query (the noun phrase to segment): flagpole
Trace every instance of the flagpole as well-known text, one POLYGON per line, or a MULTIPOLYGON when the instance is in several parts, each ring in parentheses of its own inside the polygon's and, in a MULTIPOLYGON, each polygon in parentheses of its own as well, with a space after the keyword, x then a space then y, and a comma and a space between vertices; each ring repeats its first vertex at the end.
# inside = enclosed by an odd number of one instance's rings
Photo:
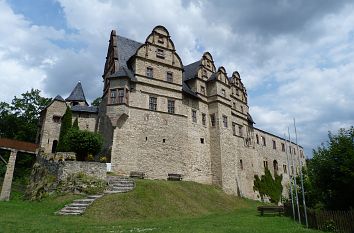
MULTIPOLYGON (((295 191, 296 202, 298 214, 298 220, 301 225, 301 219, 299 206, 298 195, 297 187, 296 176, 295 177, 296 173, 296 167, 294 165, 294 156, 293 158, 292 154, 290 149, 290 153, 292 164, 293 170, 291 171, 295 173, 295 176, 293 173, 293 179, 295 191)), ((290 130, 288 126, 288 128, 289 143, 291 146, 290 134, 290 130)), ((291 147, 288 148, 291 149, 291 147)))
POLYGON ((303 203, 305 219, 306 226, 308 229, 308 227, 307 210, 305 197, 304 188, 303 179, 302 166, 302 162, 300 158, 298 142, 297 135, 297 131, 296 127, 295 118, 294 119, 294 125, 296 140, 298 160, 299 160, 300 170, 301 187, 302 191, 303 203))
POLYGON ((293 196, 293 185, 291 176, 290 171, 291 165, 290 167, 288 152, 287 148, 288 146, 286 141, 286 137, 284 132, 285 151, 286 152, 287 164, 288 168, 287 171, 289 179, 290 189, 291 197, 292 209, 294 221, 296 221, 295 216, 295 210, 293 196))

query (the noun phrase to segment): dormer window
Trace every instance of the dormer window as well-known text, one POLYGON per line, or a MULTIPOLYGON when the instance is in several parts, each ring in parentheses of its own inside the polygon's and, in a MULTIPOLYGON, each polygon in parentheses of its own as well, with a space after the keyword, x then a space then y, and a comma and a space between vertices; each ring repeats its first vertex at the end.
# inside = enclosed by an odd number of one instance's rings
POLYGON ((153 68, 151 67, 147 67, 146 70, 146 76, 149 78, 153 78, 153 68))
POLYGON ((156 57, 164 59, 165 58, 165 54, 163 49, 157 49, 156 53, 156 57))

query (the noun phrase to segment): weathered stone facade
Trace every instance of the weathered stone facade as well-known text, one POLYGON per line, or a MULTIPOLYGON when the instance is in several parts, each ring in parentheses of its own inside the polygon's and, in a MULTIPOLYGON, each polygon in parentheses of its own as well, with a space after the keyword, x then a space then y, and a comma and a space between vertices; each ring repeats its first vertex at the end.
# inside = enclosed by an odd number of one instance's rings
POLYGON ((96 177, 97 179, 106 180, 106 163, 93 162, 73 161, 67 161, 49 160, 41 155, 37 155, 37 163, 46 168, 48 173, 56 177, 56 181, 60 181, 65 180, 69 177, 75 174, 81 173, 88 176, 96 177))
MULTIPOLYGON (((147 178, 156 179, 166 179, 169 173, 183 174, 183 179, 220 186, 227 193, 258 199, 253 189, 254 174, 264 174, 264 167, 268 166, 271 171, 283 174, 283 184, 286 185, 289 177, 287 173, 288 165, 285 151, 289 146, 284 139, 256 128, 249 112, 246 89, 241 81, 240 74, 235 71, 229 78, 224 67, 216 68, 211 53, 205 52, 200 60, 185 66, 177 53, 168 31, 162 26, 156 26, 143 44, 117 35, 115 31, 111 32, 103 77, 104 83, 103 94, 96 121, 94 122, 95 117, 89 117, 88 129, 97 131, 103 135, 105 142, 103 154, 111 157, 112 171, 126 176, 133 171, 145 173, 147 178)), ((304 162, 303 148, 290 142, 292 155, 304 162)))

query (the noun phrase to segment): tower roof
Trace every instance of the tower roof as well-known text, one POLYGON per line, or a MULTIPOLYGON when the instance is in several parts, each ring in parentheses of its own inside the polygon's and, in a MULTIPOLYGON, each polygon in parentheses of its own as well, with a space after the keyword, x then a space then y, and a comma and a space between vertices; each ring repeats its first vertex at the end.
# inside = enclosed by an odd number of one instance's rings
POLYGON ((66 98, 66 101, 83 101, 87 102, 86 101, 83 89, 80 80, 73 90, 69 96, 69 97, 66 98))

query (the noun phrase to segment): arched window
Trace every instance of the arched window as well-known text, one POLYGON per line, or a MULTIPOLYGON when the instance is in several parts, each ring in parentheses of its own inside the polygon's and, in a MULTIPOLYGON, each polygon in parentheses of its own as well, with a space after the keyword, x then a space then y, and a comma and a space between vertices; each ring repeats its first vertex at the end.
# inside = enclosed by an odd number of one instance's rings
POLYGON ((276 174, 278 171, 278 164, 276 160, 273 161, 274 174, 276 174))

